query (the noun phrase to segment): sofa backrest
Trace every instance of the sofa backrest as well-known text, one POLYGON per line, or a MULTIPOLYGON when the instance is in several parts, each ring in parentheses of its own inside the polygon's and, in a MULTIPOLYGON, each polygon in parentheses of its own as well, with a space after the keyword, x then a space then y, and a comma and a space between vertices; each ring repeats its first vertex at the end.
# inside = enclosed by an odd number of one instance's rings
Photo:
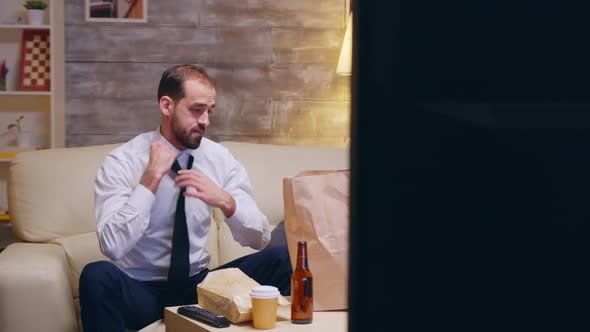
POLYGON ((9 212, 14 231, 20 239, 31 242, 48 242, 57 238, 95 231, 96 227, 94 215, 94 181, 98 167, 110 151, 116 148, 119 144, 106 145, 76 148, 64 148, 25 152, 20 153, 12 160, 8 185, 9 212))
MULTIPOLYGON (((97 146, 43 150, 19 153, 10 166, 9 187, 9 207, 14 231, 20 239, 31 242, 49 242, 58 238, 96 231, 94 211, 94 181, 97 170, 107 154, 121 144, 110 144, 97 146)), ((250 177, 259 207, 267 216, 271 224, 277 224, 283 217, 282 181, 283 177, 296 175, 299 171, 311 169, 347 169, 349 160, 348 149, 256 144, 252 143, 222 142, 245 167, 250 177)))

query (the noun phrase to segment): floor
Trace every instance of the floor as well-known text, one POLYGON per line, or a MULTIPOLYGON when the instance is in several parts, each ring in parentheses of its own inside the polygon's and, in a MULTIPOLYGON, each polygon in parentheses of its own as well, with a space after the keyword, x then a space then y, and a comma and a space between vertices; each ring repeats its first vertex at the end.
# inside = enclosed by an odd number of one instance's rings
POLYGON ((8 222, 0 221, 0 252, 7 246, 12 243, 18 241, 12 230, 11 224, 8 222))

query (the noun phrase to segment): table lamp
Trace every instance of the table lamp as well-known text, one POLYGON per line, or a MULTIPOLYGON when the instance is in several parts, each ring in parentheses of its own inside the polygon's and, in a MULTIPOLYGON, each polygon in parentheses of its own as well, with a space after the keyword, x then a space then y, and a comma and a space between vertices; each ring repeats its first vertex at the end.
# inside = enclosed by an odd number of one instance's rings
POLYGON ((352 36, 353 28, 352 11, 348 18, 345 32, 341 49, 337 67, 336 72, 337 74, 345 76, 352 74, 352 42, 353 44, 352 36))

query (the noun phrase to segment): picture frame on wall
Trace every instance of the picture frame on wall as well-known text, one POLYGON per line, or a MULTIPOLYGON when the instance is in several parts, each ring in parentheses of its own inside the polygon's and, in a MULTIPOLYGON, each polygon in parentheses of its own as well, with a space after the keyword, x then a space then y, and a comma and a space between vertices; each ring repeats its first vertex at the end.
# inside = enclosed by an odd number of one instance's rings
POLYGON ((147 16, 148 0, 85 0, 85 20, 88 22, 108 22, 131 23, 147 23, 147 16))

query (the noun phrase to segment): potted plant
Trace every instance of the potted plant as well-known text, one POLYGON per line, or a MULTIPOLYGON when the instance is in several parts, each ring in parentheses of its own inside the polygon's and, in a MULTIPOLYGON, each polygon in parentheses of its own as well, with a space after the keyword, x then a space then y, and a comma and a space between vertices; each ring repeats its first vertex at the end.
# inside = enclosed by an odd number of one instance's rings
POLYGON ((22 122, 24 118, 24 115, 20 115, 13 123, 8 124, 7 129, 9 130, 13 130, 16 132, 17 144, 20 147, 33 147, 32 141, 32 137, 31 132, 23 131, 23 126, 22 122))
POLYGON ((44 1, 38 0, 28 0, 24 2, 24 6, 27 10, 28 24, 33 25, 42 25, 44 18, 44 11, 47 7, 47 5, 44 1))
POLYGON ((8 123, 7 129, 10 130, 14 128, 18 134, 22 129, 21 121, 24 119, 24 115, 21 115, 13 122, 9 124, 8 123))

